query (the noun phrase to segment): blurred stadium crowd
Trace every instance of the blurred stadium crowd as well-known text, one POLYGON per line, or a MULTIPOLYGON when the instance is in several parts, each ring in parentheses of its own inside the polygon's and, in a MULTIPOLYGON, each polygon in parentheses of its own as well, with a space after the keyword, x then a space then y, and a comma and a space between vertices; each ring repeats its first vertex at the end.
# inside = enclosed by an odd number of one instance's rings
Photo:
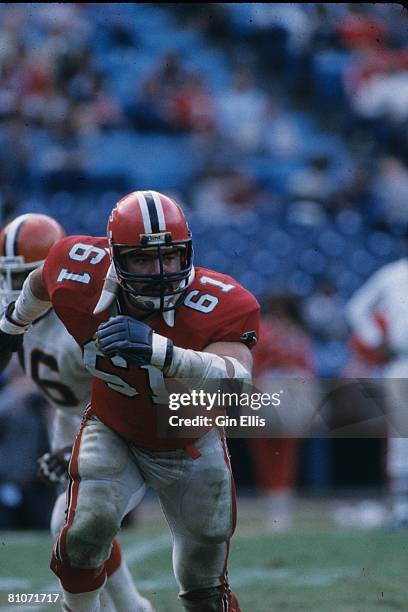
POLYGON ((264 304, 274 295, 283 296, 270 306, 279 322, 275 367, 288 371, 305 368, 321 378, 361 372, 349 350, 344 308, 347 299, 378 267, 403 255, 408 216, 408 77, 407 14, 399 4, 306 3, 120 4, 0 4, 0 224, 23 212, 44 212, 55 217, 70 233, 104 235, 107 216, 118 197, 136 188, 152 188, 172 194, 184 205, 193 233, 198 264, 233 275, 264 304), (289 319, 296 328, 287 332, 289 319))

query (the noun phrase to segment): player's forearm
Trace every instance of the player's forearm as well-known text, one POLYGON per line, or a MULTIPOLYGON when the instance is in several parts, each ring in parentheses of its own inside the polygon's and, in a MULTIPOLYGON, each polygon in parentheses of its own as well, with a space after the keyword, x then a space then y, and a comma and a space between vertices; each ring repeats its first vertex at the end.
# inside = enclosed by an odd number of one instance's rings
POLYGON ((223 356, 203 351, 197 351, 177 347, 173 347, 173 355, 169 366, 163 371, 167 377, 180 378, 203 379, 201 380, 233 378, 240 379, 250 382, 251 378, 250 372, 236 357, 223 356))
POLYGON ((42 301, 49 302, 50 299, 47 288, 44 283, 42 275, 43 265, 32 272, 29 276, 29 281, 32 292, 35 297, 42 301))
MULTIPOLYGON (((162 369, 166 377, 199 379, 203 380, 212 379, 239 379, 251 382, 252 360, 250 350, 240 342, 216 342, 209 345, 202 351, 174 347, 168 339, 153 333, 154 338, 153 347, 161 343, 163 347, 171 347, 171 357, 162 369)), ((152 363, 161 368, 160 359, 156 359, 156 351, 153 351, 152 363)))

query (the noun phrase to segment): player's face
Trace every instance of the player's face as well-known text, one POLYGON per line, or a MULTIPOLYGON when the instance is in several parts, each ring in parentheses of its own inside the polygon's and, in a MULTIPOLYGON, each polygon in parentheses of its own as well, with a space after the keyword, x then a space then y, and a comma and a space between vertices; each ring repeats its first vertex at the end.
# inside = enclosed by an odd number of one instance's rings
MULTIPOLYGON (((132 274, 141 275, 160 275, 160 259, 156 248, 151 251, 145 250, 132 251, 124 256, 124 261, 127 271, 132 274)), ((179 272, 181 268, 180 250, 176 248, 162 249, 163 274, 179 272)), ((143 283, 134 283, 133 287, 135 291, 139 290, 144 291, 149 288, 149 285, 144 286, 143 283)), ((168 289, 172 290, 176 289, 177 283, 168 283, 168 289)), ((160 289, 150 288, 152 295, 159 295, 160 289)))
MULTIPOLYGON (((24 271, 18 272, 12 271, 9 277, 11 280, 11 289, 15 291, 21 290, 24 282, 30 271, 24 271)), ((0 270, 0 275, 1 279, 5 281, 7 277, 7 271, 3 270, 0 270)))

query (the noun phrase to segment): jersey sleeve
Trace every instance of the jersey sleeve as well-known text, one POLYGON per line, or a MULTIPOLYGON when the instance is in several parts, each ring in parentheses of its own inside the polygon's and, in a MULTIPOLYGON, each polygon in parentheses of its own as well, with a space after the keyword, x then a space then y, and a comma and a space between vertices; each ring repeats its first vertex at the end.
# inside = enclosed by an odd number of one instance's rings
POLYGON ((226 314, 220 321, 215 333, 210 340, 213 342, 225 341, 234 342, 239 341, 245 343, 251 348, 255 345, 256 340, 259 336, 259 306, 256 301, 256 304, 242 304, 236 312, 226 314))
POLYGON ((98 300, 106 271, 109 264, 109 258, 106 248, 106 239, 83 236, 72 236, 63 239, 54 245, 49 252, 43 267, 42 278, 49 295, 51 303, 57 314, 67 329, 80 345, 92 336, 103 316, 93 316, 93 310, 98 300))
POLYGON ((250 349, 254 346, 259 335, 260 306, 255 297, 248 291, 233 279, 229 276, 213 273, 215 280, 221 280, 221 284, 225 286, 233 286, 231 290, 224 292, 215 286, 207 285, 210 291, 217 296, 219 303, 214 310, 213 318, 210 323, 213 331, 210 336, 210 343, 223 341, 230 342, 244 342, 250 349))

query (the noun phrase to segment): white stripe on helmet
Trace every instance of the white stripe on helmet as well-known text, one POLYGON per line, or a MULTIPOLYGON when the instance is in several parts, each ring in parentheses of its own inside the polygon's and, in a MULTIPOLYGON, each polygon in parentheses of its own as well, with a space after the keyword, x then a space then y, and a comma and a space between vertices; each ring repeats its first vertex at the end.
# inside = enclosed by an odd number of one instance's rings
POLYGON ((150 217, 147 204, 143 192, 139 191, 135 193, 137 193, 138 200, 140 207, 144 226, 144 230, 146 234, 152 233, 152 229, 151 224, 150 217))
POLYGON ((31 213, 27 213, 18 217, 11 222, 7 229, 5 237, 5 256, 16 256, 17 254, 14 248, 15 244, 15 240, 17 233, 21 226, 25 221, 31 217, 31 213))

